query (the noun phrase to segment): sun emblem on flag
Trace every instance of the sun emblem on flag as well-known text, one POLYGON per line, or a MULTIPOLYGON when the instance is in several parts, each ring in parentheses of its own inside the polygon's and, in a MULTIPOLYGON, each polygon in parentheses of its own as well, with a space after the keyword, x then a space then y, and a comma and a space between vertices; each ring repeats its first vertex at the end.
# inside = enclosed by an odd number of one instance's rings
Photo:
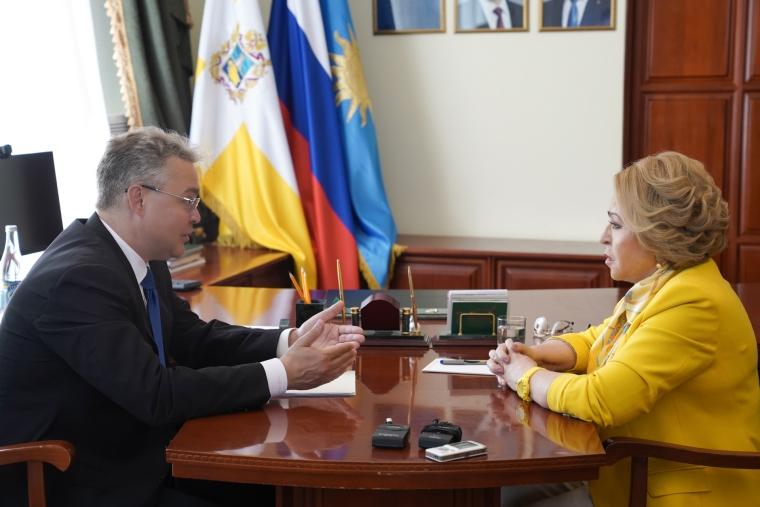
POLYGON ((258 32, 250 30, 242 34, 238 23, 229 39, 224 43, 220 49, 211 55, 210 73, 214 81, 222 85, 227 91, 231 100, 237 103, 242 103, 248 90, 254 87, 271 66, 271 61, 264 52, 267 46, 265 36, 258 32))
POLYGON ((372 110, 372 104, 368 93, 361 63, 361 59, 354 30, 350 27, 350 40, 341 37, 336 30, 334 36, 336 41, 343 49, 342 55, 331 52, 332 70, 335 77, 336 105, 340 105, 343 101, 351 101, 345 122, 349 123, 358 110, 361 116, 361 123, 362 127, 366 125, 366 118, 367 110, 372 110))

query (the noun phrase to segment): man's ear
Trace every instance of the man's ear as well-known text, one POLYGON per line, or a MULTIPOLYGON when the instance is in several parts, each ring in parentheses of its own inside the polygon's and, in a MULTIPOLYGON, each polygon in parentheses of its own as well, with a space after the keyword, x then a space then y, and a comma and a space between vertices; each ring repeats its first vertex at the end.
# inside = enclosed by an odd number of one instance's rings
POLYGON ((144 198, 143 189, 140 185, 134 184, 129 187, 126 192, 127 198, 127 205, 131 212, 142 216, 144 212, 144 204, 143 200, 144 198))

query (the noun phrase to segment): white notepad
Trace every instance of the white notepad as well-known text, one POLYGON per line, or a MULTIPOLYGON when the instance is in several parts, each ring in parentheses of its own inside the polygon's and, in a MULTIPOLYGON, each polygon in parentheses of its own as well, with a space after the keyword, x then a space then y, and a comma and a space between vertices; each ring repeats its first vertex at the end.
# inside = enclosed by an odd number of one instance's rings
POLYGON ((437 358, 423 368, 422 372, 473 375, 493 376, 493 375, 486 365, 477 364, 455 365, 447 365, 441 364, 441 358, 437 358))
POLYGON ((355 370, 348 370, 332 381, 308 390, 303 390, 289 389, 281 396, 276 398, 312 397, 344 397, 355 396, 356 392, 355 370))

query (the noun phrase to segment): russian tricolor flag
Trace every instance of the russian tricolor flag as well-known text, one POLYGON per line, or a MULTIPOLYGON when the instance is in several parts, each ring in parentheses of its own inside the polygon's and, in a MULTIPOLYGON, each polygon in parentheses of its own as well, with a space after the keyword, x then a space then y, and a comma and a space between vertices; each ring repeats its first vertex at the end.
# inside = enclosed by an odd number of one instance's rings
POLYGON ((341 259, 345 288, 358 288, 360 266, 370 288, 387 287, 396 236, 396 230, 382 183, 374 126, 353 27, 346 1, 310 1, 290 0, 273 2, 268 34, 278 93, 300 194, 315 254, 321 289, 337 286, 335 259, 341 259))

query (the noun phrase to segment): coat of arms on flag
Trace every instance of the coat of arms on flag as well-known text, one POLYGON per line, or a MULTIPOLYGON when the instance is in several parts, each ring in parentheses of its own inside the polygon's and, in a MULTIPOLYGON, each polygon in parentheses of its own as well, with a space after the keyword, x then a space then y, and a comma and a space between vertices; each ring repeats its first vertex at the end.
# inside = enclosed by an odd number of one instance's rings
POLYGON ((225 88, 233 102, 240 103, 244 100, 247 90, 254 87, 260 78, 264 76, 271 65, 271 61, 266 56, 263 51, 267 45, 266 37, 262 33, 250 30, 241 35, 239 23, 237 24, 230 38, 224 43, 219 51, 213 53, 209 70, 214 80, 225 88))

